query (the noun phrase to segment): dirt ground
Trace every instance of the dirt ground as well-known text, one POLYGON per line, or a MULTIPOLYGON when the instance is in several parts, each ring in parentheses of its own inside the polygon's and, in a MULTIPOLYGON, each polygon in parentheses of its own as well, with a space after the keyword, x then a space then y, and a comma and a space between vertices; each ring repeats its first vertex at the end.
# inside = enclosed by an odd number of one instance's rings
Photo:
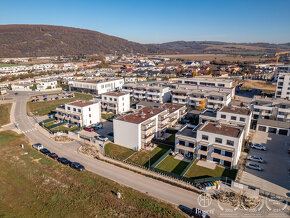
POLYGON ((244 82, 243 83, 242 87, 247 88, 254 88, 264 90, 274 91, 275 93, 276 86, 270 83, 264 82, 266 81, 251 80, 247 80, 244 82))

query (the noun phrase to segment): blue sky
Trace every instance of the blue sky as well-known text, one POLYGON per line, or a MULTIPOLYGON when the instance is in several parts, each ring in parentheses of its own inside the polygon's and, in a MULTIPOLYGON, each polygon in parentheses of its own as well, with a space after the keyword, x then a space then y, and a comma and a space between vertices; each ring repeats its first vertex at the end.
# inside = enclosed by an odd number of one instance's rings
POLYGON ((241 42, 268 42, 279 43, 290 42, 290 0, 174 0, 142 0, 81 0, 77 1, 73 0, 68 1, 64 0, 34 0, 0 0, 0 24, 43 24, 68 26, 94 30, 107 34, 124 38, 133 41, 144 43, 157 43, 180 40, 191 41, 199 41, 203 40, 212 41, 241 42))

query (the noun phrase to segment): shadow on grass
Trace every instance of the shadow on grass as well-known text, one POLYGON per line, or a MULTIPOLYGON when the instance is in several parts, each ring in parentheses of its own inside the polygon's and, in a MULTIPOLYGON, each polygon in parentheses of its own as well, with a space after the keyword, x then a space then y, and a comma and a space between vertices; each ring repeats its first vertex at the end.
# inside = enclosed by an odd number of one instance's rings
POLYGON ((235 180, 238 170, 236 169, 225 169, 223 172, 222 176, 225 177, 227 177, 233 180, 235 180))
POLYGON ((184 161, 180 161, 178 165, 172 170, 172 174, 173 173, 180 175, 187 166, 189 163, 184 161))
POLYGON ((208 175, 202 175, 204 176, 190 177, 188 178, 192 179, 200 179, 209 178, 213 177, 208 175))
MULTIPOLYGON (((170 149, 170 147, 163 145, 160 145, 156 146, 162 148, 162 150, 161 150, 152 157, 150 159, 150 166, 151 166, 164 154, 170 149)), ((149 160, 142 166, 149 167, 149 160)))

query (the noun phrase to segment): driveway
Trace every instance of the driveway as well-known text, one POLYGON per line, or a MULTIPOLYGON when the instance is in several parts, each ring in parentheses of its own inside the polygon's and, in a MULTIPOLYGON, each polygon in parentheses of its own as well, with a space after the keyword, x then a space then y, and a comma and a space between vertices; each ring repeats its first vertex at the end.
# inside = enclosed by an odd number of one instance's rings
POLYGON ((114 140, 113 136, 108 135, 108 134, 113 132, 113 122, 107 121, 106 121, 101 124, 103 124, 103 128, 101 129, 96 130, 95 132, 99 134, 100 135, 102 135, 108 137, 109 140, 113 142, 113 138, 114 140))
POLYGON ((267 151, 262 151, 251 148, 249 154, 250 155, 254 155, 262 157, 265 161, 265 164, 258 163, 263 169, 263 171, 257 171, 252 169, 246 168, 242 175, 240 182, 258 187, 264 190, 284 196, 289 195, 290 181, 290 177, 288 171, 290 167, 289 162, 288 148, 290 145, 290 137, 279 135, 272 134, 261 132, 256 132, 253 138, 253 142, 261 144, 267 146, 267 151))

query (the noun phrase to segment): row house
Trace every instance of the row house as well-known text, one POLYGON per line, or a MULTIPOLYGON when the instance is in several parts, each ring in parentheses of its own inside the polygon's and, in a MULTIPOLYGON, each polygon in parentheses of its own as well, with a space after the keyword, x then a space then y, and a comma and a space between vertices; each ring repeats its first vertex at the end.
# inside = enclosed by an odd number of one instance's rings
POLYGON ((210 161, 223 166, 231 168, 235 168, 238 162, 241 152, 243 138, 244 132, 244 127, 235 126, 222 123, 218 122, 207 122, 198 125, 193 129, 186 126, 181 129, 176 133, 175 144, 175 151, 183 155, 188 158, 193 158, 194 156, 200 159, 210 161))
POLYGON ((100 102, 86 101, 82 101, 78 100, 78 101, 71 102, 57 108, 56 107, 55 113, 55 117, 57 120, 66 121, 69 123, 75 124, 81 127, 84 126, 89 126, 100 122, 101 114, 100 102))
POLYGON ((102 111, 109 112, 111 112, 115 114, 121 114, 126 112, 130 110, 130 97, 129 93, 117 92, 109 92, 101 95, 101 105, 102 111))

